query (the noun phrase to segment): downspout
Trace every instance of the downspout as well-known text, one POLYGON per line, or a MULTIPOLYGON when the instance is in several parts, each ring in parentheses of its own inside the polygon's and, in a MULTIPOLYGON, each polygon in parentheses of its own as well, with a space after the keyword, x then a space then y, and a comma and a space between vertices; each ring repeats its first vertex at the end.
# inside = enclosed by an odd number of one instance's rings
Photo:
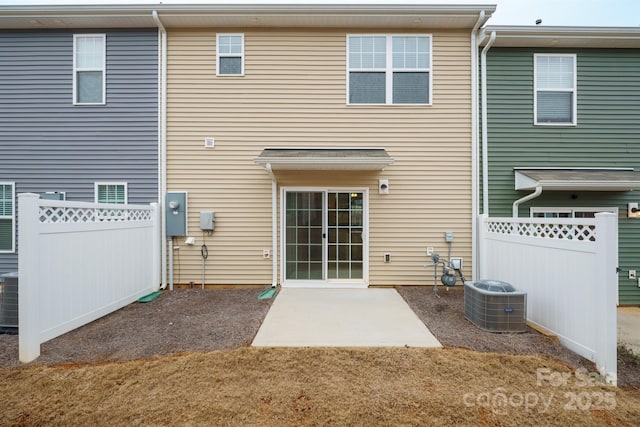
POLYGON ((486 55, 496 38, 496 32, 492 30, 489 40, 482 51, 481 58, 481 88, 482 92, 481 96, 482 132, 482 174, 483 214, 489 215, 489 201, 488 178, 488 142, 487 93, 486 62, 486 55))
POLYGON ((514 202, 512 208, 512 215, 513 219, 518 217, 519 207, 520 204, 535 198, 541 195, 542 193, 542 188, 541 186, 537 186, 534 192, 527 195, 515 201, 514 202))
POLYGON ((277 232, 277 181, 272 169, 271 164, 267 162, 266 167, 267 171, 272 181, 272 284, 272 288, 276 288, 277 284, 278 261, 277 232))
POLYGON ((477 85, 477 32, 485 16, 484 9, 479 13, 479 17, 471 32, 471 73, 472 103, 472 145, 471 149, 472 175, 472 263, 474 272, 471 279, 475 280, 477 250, 476 246, 477 238, 477 209, 478 205, 477 162, 477 151, 478 147, 477 142, 478 133, 477 118, 478 114, 477 85))
MULTIPOLYGON (((162 243, 161 247, 162 289, 166 289, 167 285, 167 247, 166 224, 166 218, 164 213, 166 200, 165 199, 167 187, 166 160, 167 151, 166 140, 167 127, 166 122, 167 115, 166 110, 167 105, 166 101, 167 87, 166 83, 167 79, 167 37, 166 30, 161 21, 156 10, 152 11, 152 17, 158 27, 161 42, 159 48, 159 61, 160 71, 159 75, 160 97, 159 101, 160 131, 159 152, 160 168, 159 172, 160 180, 160 193, 159 197, 160 201, 161 217, 161 239, 162 243)), ((173 290, 173 281, 171 276, 171 283, 170 290, 173 290)))

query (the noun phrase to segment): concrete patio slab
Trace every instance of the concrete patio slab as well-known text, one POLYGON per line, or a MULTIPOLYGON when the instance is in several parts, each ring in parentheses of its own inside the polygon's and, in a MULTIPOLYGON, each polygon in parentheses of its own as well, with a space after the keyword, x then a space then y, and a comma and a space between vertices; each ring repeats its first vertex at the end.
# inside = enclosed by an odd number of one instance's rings
POLYGON ((640 307, 618 307, 617 311, 618 317, 618 342, 626 345, 632 351, 636 354, 640 355, 640 307))
POLYGON ((309 289, 285 288, 280 290, 254 340, 252 345, 262 347, 384 347, 400 346, 421 347, 443 347, 421 321, 395 289, 309 289))

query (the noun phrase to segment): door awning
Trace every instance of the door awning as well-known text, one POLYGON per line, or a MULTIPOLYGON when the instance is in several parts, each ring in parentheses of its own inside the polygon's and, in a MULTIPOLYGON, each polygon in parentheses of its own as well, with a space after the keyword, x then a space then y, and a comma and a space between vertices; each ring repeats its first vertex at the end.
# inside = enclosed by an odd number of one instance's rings
POLYGON ((370 171, 381 170, 394 161, 384 149, 372 148, 265 148, 255 161, 260 164, 270 164, 272 170, 323 170, 370 171))
POLYGON ((539 186, 545 191, 553 190, 560 191, 627 191, 640 189, 640 174, 632 169, 572 169, 568 168, 562 169, 526 169, 515 168, 515 190, 533 190, 539 186))

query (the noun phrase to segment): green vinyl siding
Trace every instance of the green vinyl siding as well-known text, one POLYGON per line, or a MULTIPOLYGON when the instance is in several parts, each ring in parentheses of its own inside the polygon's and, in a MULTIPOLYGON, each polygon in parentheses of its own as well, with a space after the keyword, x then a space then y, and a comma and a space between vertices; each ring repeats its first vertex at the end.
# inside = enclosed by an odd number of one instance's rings
MULTIPOLYGON (((624 49, 555 49, 493 48, 488 52, 487 63, 489 198, 489 215, 494 216, 510 216, 513 202, 531 192, 514 190, 514 167, 556 167, 633 168, 640 172, 640 50, 624 49), (576 54, 577 68, 577 125, 534 125, 533 104, 534 53, 557 53, 576 54)), ((529 216, 531 206, 558 207, 617 207, 619 211, 619 262, 621 270, 619 278, 620 304, 640 304, 640 289, 636 280, 628 280, 628 269, 640 270, 640 219, 627 219, 627 202, 640 202, 640 192, 568 192, 546 191, 541 196, 520 206, 519 216, 529 216)))

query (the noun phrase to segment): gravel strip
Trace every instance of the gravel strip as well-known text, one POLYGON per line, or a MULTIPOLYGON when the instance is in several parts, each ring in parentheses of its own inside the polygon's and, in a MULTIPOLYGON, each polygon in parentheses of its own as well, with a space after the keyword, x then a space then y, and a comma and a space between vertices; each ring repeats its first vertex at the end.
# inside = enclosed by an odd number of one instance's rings
MULTIPOLYGON (((265 289, 245 288, 222 290, 204 290, 195 289, 164 292, 155 301, 147 303, 134 303, 84 326, 42 344, 40 357, 32 363, 39 364, 95 363, 149 358, 190 351, 209 351, 236 348, 249 345, 257 332, 273 300, 259 300, 258 295, 265 289)), ((16 335, 0 335, 0 368, 18 367, 18 339, 16 335)))

